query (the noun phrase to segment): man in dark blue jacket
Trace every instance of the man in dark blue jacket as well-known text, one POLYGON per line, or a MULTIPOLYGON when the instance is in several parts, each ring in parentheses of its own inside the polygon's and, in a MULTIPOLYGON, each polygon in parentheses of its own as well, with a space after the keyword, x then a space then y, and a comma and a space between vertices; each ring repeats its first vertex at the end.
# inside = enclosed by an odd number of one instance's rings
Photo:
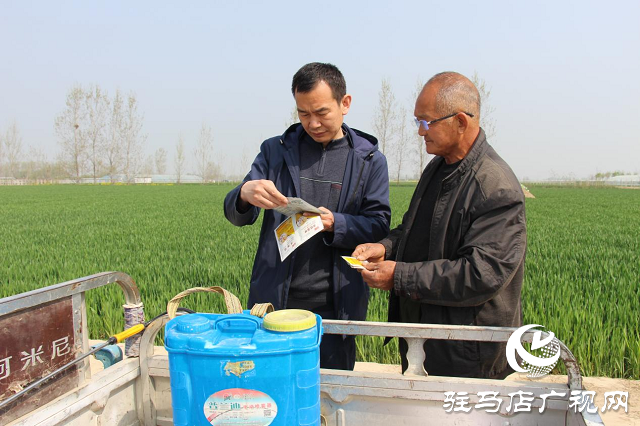
MULTIPOLYGON (((328 319, 366 320, 369 292, 359 273, 339 257, 351 253, 358 244, 383 238, 389 231, 390 215, 388 173, 386 159, 377 149, 377 139, 342 123, 350 108, 351 96, 346 93, 346 83, 339 69, 332 64, 311 63, 302 67, 293 77, 292 89, 301 123, 294 124, 280 136, 266 140, 243 182, 226 196, 224 208, 226 218, 237 227, 252 224, 257 220, 261 209, 265 210, 251 281, 248 305, 269 302, 277 309, 293 308, 310 310, 328 319), (279 255, 274 230, 286 217, 272 209, 287 204, 287 196, 301 198, 320 209, 324 229, 302 245, 282 262, 279 255)), ((353 337, 325 335, 321 345, 321 368, 353 369, 355 361, 355 341, 353 337)))

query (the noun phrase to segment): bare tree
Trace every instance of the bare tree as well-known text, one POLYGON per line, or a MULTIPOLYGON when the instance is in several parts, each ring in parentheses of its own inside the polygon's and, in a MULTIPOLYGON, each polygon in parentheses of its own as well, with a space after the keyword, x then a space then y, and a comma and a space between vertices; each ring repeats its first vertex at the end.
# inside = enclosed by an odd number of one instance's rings
POLYGON ((16 121, 14 120, 7 130, 4 139, 8 169, 11 174, 16 178, 18 177, 20 163, 19 165, 22 149, 22 140, 16 121))
POLYGON ((123 172, 128 183, 133 182, 141 166, 143 146, 147 136, 141 133, 143 124, 143 115, 139 114, 137 102, 135 94, 130 94, 127 99, 126 108, 124 111, 121 128, 123 139, 122 151, 123 157, 123 172))
POLYGON ((209 175, 213 180, 218 181, 222 180, 225 174, 225 171, 223 167, 226 163, 226 155, 222 153, 218 152, 215 157, 216 157, 216 161, 210 161, 209 166, 209 175))
POLYGON ((202 126, 194 154, 196 167, 196 174, 205 182, 211 177, 212 169, 212 162, 211 158, 213 145, 213 137, 211 127, 206 126, 203 122, 202 126))
POLYGON ((122 128, 123 130, 123 98, 117 89, 112 103, 111 114, 107 128, 107 132, 105 151, 105 160, 107 172, 110 177, 110 181, 113 185, 115 181, 115 176, 121 169, 121 163, 123 139, 122 128))
POLYGON ((395 118, 396 101, 390 84, 387 79, 382 79, 381 88, 379 95, 379 102, 375 112, 375 116, 373 126, 380 144, 382 153, 385 154, 386 144, 391 142, 393 130, 393 125, 395 118))
POLYGON ((37 181, 39 179, 45 179, 46 177, 45 168, 46 170, 46 159, 44 155, 40 149, 33 146, 29 146, 28 155, 28 159, 24 163, 26 174, 26 179, 33 181, 37 181))
POLYGON ((83 126, 85 122, 86 114, 85 94, 80 86, 75 86, 68 92, 66 102, 66 108, 55 120, 55 130, 58 136, 63 158, 67 166, 67 173, 79 182, 83 173, 87 156, 86 130, 83 126))
POLYGON ((224 157, 218 162, 212 162, 214 161, 209 162, 207 170, 208 172, 208 177, 209 181, 213 180, 214 182, 222 180, 223 173, 222 169, 221 164, 224 164, 224 157))
POLYGON ((185 164, 184 146, 184 142, 182 136, 180 136, 176 147, 175 167, 175 171, 177 179, 177 183, 180 184, 185 164))
POLYGON ((152 174, 153 176, 154 166, 154 158, 152 155, 148 155, 145 160, 142 166, 141 173, 146 177, 151 177, 152 174))
POLYGON ((480 126, 482 127, 488 140, 490 140, 496 135, 496 121, 493 115, 495 108, 488 102, 491 94, 491 88, 486 84, 485 80, 479 77, 476 70, 471 80, 479 91, 481 104, 480 126))
POLYGON ((290 113, 290 117, 285 121, 285 128, 287 128, 294 124, 299 122, 299 118, 298 114, 297 105, 294 105, 294 106, 290 113))
POLYGON ((156 173, 161 174, 165 174, 166 172, 166 164, 167 152, 164 148, 160 148, 155 151, 155 167, 156 173))
POLYGON ((101 90, 97 85, 90 88, 85 97, 87 118, 86 130, 88 154, 88 159, 94 183, 96 183, 97 176, 102 166, 104 158, 103 152, 107 150, 107 137, 106 130, 108 121, 109 105, 110 102, 106 93, 101 90))
MULTIPOLYGON (((426 152, 426 148, 424 138, 420 136, 416 128, 413 138, 412 137, 416 156, 417 174, 418 180, 428 162, 431 157, 433 157, 426 152)), ((413 108, 417 99, 421 92, 424 86, 423 80, 418 79, 411 98, 411 107, 413 108)))
POLYGON ((393 147, 395 152, 394 153, 396 169, 396 182, 399 183, 401 175, 404 159, 409 149, 409 145, 412 138, 407 127, 407 121, 408 119, 406 107, 402 106, 398 109, 397 119, 397 123, 395 127, 397 135, 395 143, 393 147))

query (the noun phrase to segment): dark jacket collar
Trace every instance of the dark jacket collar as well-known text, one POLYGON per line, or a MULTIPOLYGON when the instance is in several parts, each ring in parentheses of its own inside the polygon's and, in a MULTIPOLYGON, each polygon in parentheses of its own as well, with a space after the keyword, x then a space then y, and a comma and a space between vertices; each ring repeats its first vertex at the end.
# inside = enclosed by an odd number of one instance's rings
MULTIPOLYGON (((471 148, 455 170, 443 180, 443 184, 455 181, 455 178, 463 176, 469 169, 473 167, 486 150, 488 145, 485 134, 481 127, 477 136, 471 148)), ((444 162, 444 158, 440 156, 437 156, 438 163, 434 163, 434 165, 444 162)))
POLYGON ((462 161, 460 165, 457 169, 462 174, 466 173, 467 170, 477 163, 478 159, 483 155, 486 149, 487 143, 485 134, 482 128, 479 128, 479 133, 470 150, 462 161))

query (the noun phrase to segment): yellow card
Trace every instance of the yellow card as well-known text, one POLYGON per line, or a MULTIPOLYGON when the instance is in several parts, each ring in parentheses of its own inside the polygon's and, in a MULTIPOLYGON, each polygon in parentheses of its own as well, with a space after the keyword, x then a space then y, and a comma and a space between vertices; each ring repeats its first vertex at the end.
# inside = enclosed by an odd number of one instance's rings
POLYGON ((367 269, 363 266, 363 262, 354 257, 346 256, 341 256, 349 265, 351 268, 358 269, 367 269))

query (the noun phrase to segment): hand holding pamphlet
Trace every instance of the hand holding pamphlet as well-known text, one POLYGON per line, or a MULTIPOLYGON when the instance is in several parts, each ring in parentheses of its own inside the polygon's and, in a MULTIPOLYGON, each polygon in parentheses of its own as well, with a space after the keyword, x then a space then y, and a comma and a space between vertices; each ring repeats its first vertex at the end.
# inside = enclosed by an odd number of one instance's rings
POLYGON ((293 197, 287 197, 288 203, 285 207, 276 207, 275 210, 282 214, 286 216, 291 216, 297 213, 307 212, 320 214, 322 213, 319 209, 315 207, 303 200, 299 198, 293 197))
POLYGON ((282 262, 299 246, 324 229, 320 215, 321 211, 303 200, 299 198, 287 197, 289 202, 285 207, 276 208, 275 210, 283 214, 288 216, 274 231, 281 259, 282 262), (304 216, 305 212, 317 213, 313 216, 304 216))

